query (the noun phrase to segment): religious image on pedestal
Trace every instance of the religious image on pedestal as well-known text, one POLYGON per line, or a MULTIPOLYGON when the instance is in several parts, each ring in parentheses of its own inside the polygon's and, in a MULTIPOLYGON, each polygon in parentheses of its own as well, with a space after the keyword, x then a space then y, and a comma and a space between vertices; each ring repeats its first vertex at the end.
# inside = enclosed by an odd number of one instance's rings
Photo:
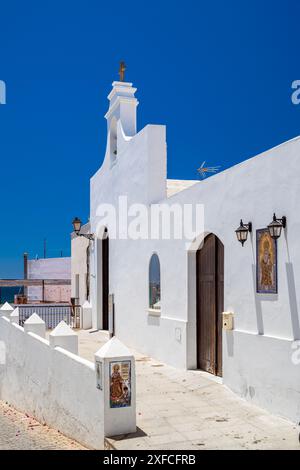
POLYGON ((129 407, 131 404, 131 361, 115 361, 109 363, 110 379, 110 407, 113 408, 129 407))
POLYGON ((257 276, 257 293, 270 294, 277 294, 277 249, 276 240, 272 239, 270 235, 269 231, 266 227, 265 229, 256 230, 257 259, 256 260, 257 270, 256 268, 257 276))

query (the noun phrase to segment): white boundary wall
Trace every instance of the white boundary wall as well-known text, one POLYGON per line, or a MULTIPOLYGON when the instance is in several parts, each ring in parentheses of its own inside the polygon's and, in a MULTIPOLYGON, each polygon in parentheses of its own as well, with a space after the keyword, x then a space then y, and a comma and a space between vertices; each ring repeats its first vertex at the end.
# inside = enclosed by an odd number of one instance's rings
POLYGON ((48 341, 32 333, 25 333, 22 327, 9 321, 7 317, 0 317, 0 338, 1 352, 5 344, 5 358, 0 357, 0 399, 6 401, 20 410, 32 414, 38 421, 46 423, 71 438, 76 440, 89 448, 100 449, 104 448, 103 396, 96 387, 95 364, 86 360, 59 347, 51 349, 48 341))

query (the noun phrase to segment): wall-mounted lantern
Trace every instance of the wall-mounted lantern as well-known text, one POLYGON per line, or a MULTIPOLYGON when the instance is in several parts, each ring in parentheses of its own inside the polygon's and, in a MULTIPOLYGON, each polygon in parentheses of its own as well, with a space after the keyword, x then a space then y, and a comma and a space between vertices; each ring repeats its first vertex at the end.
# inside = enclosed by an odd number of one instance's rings
POLYGON ((95 235, 91 234, 80 233, 81 228, 82 224, 81 220, 77 217, 75 217, 72 223, 74 231, 77 237, 78 236, 82 236, 90 240, 93 240, 95 235))
POLYGON ((285 229, 286 227, 287 220, 285 216, 284 216, 280 219, 277 218, 275 212, 273 216, 273 220, 268 226, 269 232, 271 237, 276 240, 281 236, 282 229, 285 229))
POLYGON ((250 221, 248 224, 244 224, 242 220, 240 221, 240 225, 236 231, 236 235, 239 242, 244 246, 244 244, 247 240, 248 236, 249 235, 247 234, 252 232, 252 224, 250 221))

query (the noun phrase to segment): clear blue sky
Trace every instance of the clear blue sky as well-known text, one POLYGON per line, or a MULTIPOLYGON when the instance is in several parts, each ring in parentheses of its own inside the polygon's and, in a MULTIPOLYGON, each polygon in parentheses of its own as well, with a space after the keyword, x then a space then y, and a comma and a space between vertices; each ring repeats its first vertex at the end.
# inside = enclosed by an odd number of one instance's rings
POLYGON ((89 215, 89 178, 101 165, 106 143, 106 124, 104 117, 108 103, 106 98, 117 75, 119 60, 124 59, 128 66, 127 77, 138 89, 138 129, 149 123, 166 124, 168 145, 168 177, 195 179, 196 169, 203 160, 226 168, 300 134, 300 106, 291 105, 291 81, 300 79, 299 42, 300 1, 296 0, 221 0, 217 1, 185 0, 93 1, 20 1, 0 2, 0 79, 7 83, 7 104, 0 106, 1 212, 0 253, 0 277, 22 276, 22 253, 27 250, 31 256, 42 255, 44 236, 48 241, 48 254, 55 257, 62 249, 65 255, 70 253, 69 235, 73 216, 78 214, 84 221, 89 215))

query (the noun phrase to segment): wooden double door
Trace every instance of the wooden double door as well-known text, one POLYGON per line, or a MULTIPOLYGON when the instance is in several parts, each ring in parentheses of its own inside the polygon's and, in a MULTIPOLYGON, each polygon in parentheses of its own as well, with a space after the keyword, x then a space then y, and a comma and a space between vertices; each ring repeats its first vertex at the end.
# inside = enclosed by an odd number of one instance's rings
POLYGON ((206 237, 202 248, 197 251, 197 345, 197 358, 198 368, 215 375, 222 376, 222 313, 224 309, 224 247, 220 240, 212 233, 206 237))

